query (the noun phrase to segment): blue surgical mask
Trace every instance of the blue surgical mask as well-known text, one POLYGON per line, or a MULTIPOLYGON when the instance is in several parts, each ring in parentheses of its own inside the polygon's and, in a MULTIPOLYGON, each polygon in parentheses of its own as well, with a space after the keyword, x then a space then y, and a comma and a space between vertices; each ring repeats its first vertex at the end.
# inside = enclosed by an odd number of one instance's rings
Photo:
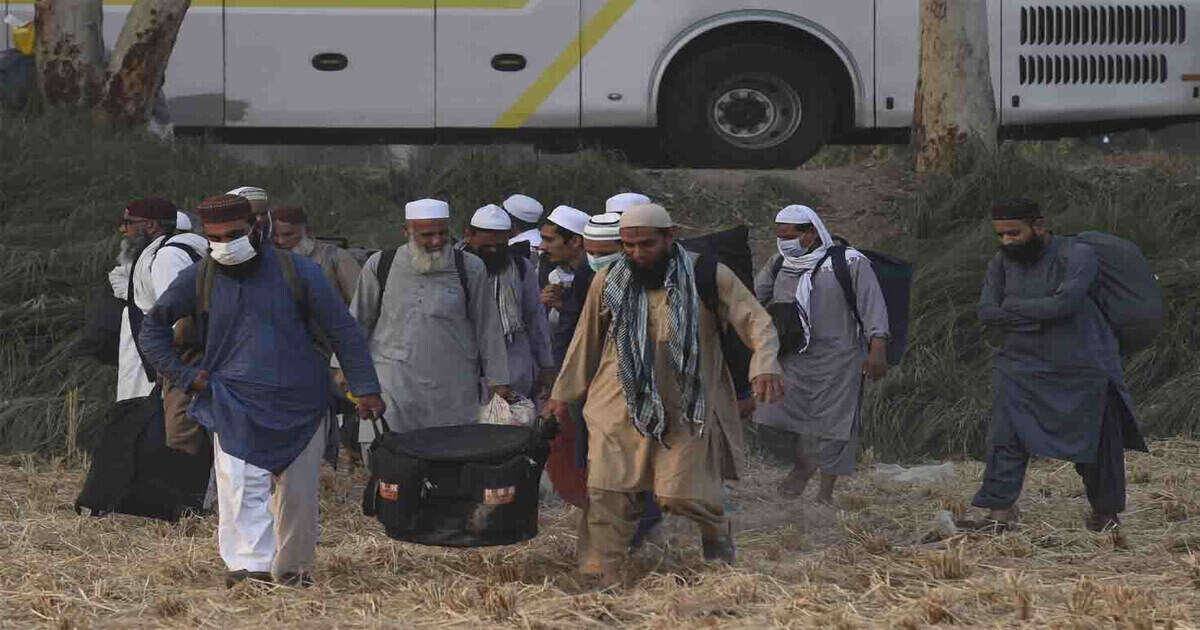
POLYGON ((806 249, 802 246, 799 238, 791 239, 787 239, 777 238, 777 248, 782 256, 790 258, 797 258, 806 254, 806 249))
POLYGON ((623 252, 615 252, 610 254, 599 256, 589 253, 587 254, 588 264, 595 273, 606 267, 621 256, 623 252))

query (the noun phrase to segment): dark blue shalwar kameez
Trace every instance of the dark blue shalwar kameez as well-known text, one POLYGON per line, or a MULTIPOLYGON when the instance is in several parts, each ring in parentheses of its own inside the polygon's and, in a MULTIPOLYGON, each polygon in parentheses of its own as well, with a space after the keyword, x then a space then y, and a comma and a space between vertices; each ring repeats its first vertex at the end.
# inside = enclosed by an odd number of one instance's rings
POLYGON ((1030 455, 1073 461, 1086 486, 1088 499, 1097 514, 1115 515, 1125 509, 1124 448, 1146 449, 1136 424, 1132 400, 1125 386, 1117 338, 1090 294, 1098 273, 1097 255, 1091 247, 1068 239, 1054 237, 1039 260, 1032 264, 1017 263, 998 253, 989 264, 981 293, 979 318, 983 324, 1004 330, 1004 340, 993 359, 993 414, 991 438, 983 484, 971 503, 979 508, 1008 509, 1018 500, 1030 455))

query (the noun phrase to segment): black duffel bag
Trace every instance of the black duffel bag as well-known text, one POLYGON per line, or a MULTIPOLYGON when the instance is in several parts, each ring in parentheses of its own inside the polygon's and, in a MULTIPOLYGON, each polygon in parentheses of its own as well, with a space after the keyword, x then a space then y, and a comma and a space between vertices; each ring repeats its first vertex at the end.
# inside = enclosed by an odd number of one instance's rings
POLYGON ((532 427, 484 424, 455 425, 398 433, 388 431, 385 423, 370 447, 370 479, 363 493, 363 513, 378 519, 391 539, 420 544, 451 547, 475 547, 514 544, 536 537, 538 524, 539 483, 549 452, 549 444, 557 431, 557 421, 537 422, 532 427))

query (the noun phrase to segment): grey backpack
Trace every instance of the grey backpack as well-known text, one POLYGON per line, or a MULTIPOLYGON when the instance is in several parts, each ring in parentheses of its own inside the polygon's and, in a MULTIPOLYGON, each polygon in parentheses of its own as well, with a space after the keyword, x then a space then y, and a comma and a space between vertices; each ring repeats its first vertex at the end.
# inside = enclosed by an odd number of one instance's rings
MULTIPOLYGON (((1118 339, 1123 354, 1129 354, 1149 346, 1162 330, 1165 324, 1166 312, 1162 290, 1148 260, 1137 245, 1127 240, 1106 233, 1087 231, 1068 238, 1089 246, 1096 252, 1098 261, 1098 276, 1090 294, 1109 323, 1118 339)), ((1071 247, 1060 247, 1060 268, 1066 270, 1071 247)))

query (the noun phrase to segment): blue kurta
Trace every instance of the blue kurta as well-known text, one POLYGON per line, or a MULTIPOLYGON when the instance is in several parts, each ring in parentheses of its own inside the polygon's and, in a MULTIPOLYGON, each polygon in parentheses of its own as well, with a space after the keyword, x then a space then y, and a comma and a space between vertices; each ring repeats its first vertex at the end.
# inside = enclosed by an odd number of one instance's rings
POLYGON ((216 270, 210 304, 204 357, 197 366, 184 365, 172 346, 172 327, 179 319, 195 314, 197 264, 180 273, 147 316, 141 336, 142 347, 150 361, 173 382, 192 383, 199 369, 211 372, 209 393, 193 400, 188 411, 202 425, 219 435, 223 452, 269 471, 282 471, 309 443, 329 403, 329 363, 315 350, 296 303, 285 282, 277 255, 291 255, 309 302, 312 321, 325 332, 355 395, 379 394, 380 388, 362 331, 347 310, 339 294, 314 262, 299 256, 264 248, 258 269, 246 278, 235 278, 216 270))
POLYGON ((1098 276, 1098 259, 1090 246, 1054 237, 1038 261, 1029 265, 1008 261, 999 252, 989 264, 981 295, 979 316, 982 323, 1005 330, 1004 339, 993 360, 993 437, 1014 432, 1030 454, 1082 463, 1094 462, 1110 386, 1118 393, 1125 404, 1129 425, 1134 417, 1132 400, 1125 386, 1118 342, 1099 308, 1089 294, 1098 276), (1061 269, 1062 247, 1071 247, 1067 269, 1061 269))

